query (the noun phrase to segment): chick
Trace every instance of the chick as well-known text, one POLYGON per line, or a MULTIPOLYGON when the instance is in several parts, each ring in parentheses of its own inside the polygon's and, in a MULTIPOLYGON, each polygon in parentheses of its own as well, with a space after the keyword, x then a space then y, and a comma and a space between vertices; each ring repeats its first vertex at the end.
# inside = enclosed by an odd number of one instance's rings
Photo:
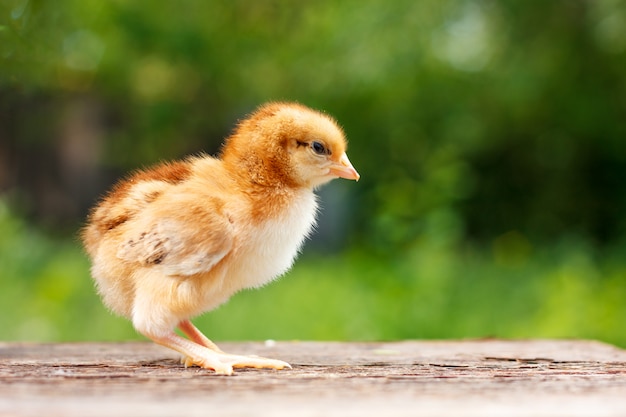
POLYGON ((140 171, 118 183, 91 212, 82 234, 83 243, 92 263, 91 272, 104 303, 114 312, 130 319, 137 331, 159 344, 180 352, 188 365, 194 364, 230 376, 234 368, 247 367, 280 369, 291 366, 284 361, 227 354, 222 351, 193 325, 189 319, 215 308, 241 289, 262 286, 284 273, 290 268, 302 244, 314 225, 317 207, 315 189, 335 178, 358 180, 359 176, 346 155, 346 141, 342 131, 331 117, 296 103, 270 103, 262 106, 240 123, 225 143, 218 158, 202 155, 140 171), (176 327, 188 338, 175 334, 176 327))

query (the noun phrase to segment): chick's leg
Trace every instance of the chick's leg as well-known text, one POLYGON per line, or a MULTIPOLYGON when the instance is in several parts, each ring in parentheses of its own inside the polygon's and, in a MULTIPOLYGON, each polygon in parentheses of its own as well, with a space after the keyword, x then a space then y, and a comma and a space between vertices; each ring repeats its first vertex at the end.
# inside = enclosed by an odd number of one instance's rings
POLYGON ((214 370, 216 374, 227 375, 232 375, 233 369, 231 364, 223 363, 218 356, 222 355, 196 343, 179 336, 176 333, 172 332, 164 336, 154 337, 156 336, 148 336, 156 343, 177 351, 186 356, 186 363, 195 364, 201 367, 214 370))
MULTIPOLYGON (((255 356, 247 356, 227 354, 225 353, 211 341, 196 327, 188 320, 184 320, 179 323, 178 328, 194 342, 207 348, 219 354, 219 360, 223 363, 230 365, 235 368, 243 368, 247 367, 258 368, 271 368, 275 369, 292 368, 289 364, 283 361, 263 358, 255 356)), ((195 361, 192 356, 186 356, 182 362, 187 366, 194 364, 203 366, 195 361)))
POLYGON ((151 339, 158 344, 176 350, 185 357, 184 362, 187 365, 195 364, 201 367, 215 370, 216 374, 231 375, 234 368, 246 367, 282 369, 291 366, 284 362, 276 360, 227 354, 223 352, 187 320, 180 321, 168 309, 155 307, 151 301, 156 297, 146 292, 137 295, 133 310, 132 320, 135 328, 138 332, 151 339), (189 336, 191 340, 183 338, 174 332, 176 325, 189 336))
MULTIPOLYGON (((220 353, 224 353, 218 346, 209 339, 189 320, 185 320, 178 323, 178 328, 190 339, 194 342, 211 350, 220 353)), ((194 364, 193 359, 188 356, 183 356, 181 359, 181 363, 185 365, 185 367, 191 366, 194 364)))
POLYGON ((219 353, 224 353, 221 349, 210 340, 189 320, 184 320, 179 323, 178 328, 193 341, 207 348, 219 353))

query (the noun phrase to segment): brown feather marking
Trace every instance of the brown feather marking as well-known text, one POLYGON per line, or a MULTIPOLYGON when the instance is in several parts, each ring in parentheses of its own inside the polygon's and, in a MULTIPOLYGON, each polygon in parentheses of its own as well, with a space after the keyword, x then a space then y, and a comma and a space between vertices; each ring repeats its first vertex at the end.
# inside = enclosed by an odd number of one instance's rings
MULTIPOLYGON (((137 183, 147 181, 160 181, 175 185, 188 179, 192 172, 191 163, 187 161, 178 161, 176 162, 168 162, 162 163, 152 168, 145 170, 140 170, 136 172, 128 178, 121 181, 115 185, 105 199, 106 204, 114 205, 128 195, 129 190, 137 183)), ((158 194, 153 193, 146 196, 146 202, 150 202, 157 198, 158 194)))
MULTIPOLYGON (((173 185, 180 183, 189 178, 192 172, 191 162, 187 161, 179 161, 162 163, 150 169, 137 171, 128 178, 118 182, 100 203, 94 209, 89 218, 89 223, 97 228, 99 234, 103 234, 118 227, 129 220, 136 214, 136 210, 119 210, 119 204, 123 199, 127 197, 132 187, 141 182, 152 181, 161 181, 173 185)), ((161 192, 156 191, 146 194, 144 198, 145 203, 150 203, 160 196, 161 192)))
POLYGON ((134 182, 145 181, 163 181, 174 185, 184 181, 190 176, 192 171, 190 163, 187 161, 178 161, 176 162, 170 162, 162 163, 154 167, 144 171, 143 170, 138 172, 131 178, 134 182))
POLYGON ((111 230, 126 222, 130 217, 130 215, 126 214, 121 214, 119 215, 114 217, 102 219, 102 228, 106 231, 111 230))

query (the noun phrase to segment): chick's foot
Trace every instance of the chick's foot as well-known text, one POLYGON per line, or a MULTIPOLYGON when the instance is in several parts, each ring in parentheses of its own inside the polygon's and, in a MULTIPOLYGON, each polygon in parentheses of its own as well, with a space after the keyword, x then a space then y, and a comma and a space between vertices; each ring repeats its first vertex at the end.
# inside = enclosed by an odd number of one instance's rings
POLYGON ((287 363, 282 361, 252 356, 233 355, 224 353, 221 350, 217 351, 212 349, 215 345, 208 347, 199 344, 191 340, 186 339, 172 332, 164 336, 156 337, 151 337, 155 342, 161 345, 177 351, 183 355, 182 363, 186 366, 195 365, 208 369, 213 369, 218 375, 232 375, 234 368, 266 368, 279 370, 292 367, 287 363))
POLYGON ((222 364, 224 369, 230 369, 230 372, 219 372, 215 369, 213 360, 207 361, 203 358, 194 358, 186 356, 181 359, 181 363, 187 367, 195 365, 209 369, 214 369, 217 374, 221 374, 232 375, 232 368, 245 368, 270 369, 281 370, 287 368, 291 369, 292 368, 290 364, 284 361, 253 356, 234 355, 230 354, 220 353, 221 354, 211 355, 212 359, 216 359, 222 364))
POLYGON ((184 320, 179 323, 178 328, 194 342, 207 348, 218 353, 224 353, 219 347, 205 336, 190 320, 184 320))
POLYGON ((224 357, 224 363, 230 364, 233 368, 261 368, 281 370, 287 368, 291 369, 292 368, 290 364, 281 360, 271 359, 255 356, 248 356, 225 354, 224 357))

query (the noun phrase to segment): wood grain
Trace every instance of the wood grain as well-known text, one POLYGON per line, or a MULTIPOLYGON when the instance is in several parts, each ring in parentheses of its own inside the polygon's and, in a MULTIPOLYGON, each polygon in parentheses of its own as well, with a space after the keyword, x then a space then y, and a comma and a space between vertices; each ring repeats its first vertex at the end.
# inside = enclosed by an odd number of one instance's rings
POLYGON ((445 416, 521 416, 536 415, 609 416, 626 415, 626 351, 599 342, 544 340, 513 341, 493 340, 466 340, 462 341, 408 341, 384 343, 296 342, 259 343, 220 343, 221 348, 231 353, 252 354, 285 360, 294 365, 292 370, 237 370, 233 377, 216 376, 210 371, 197 368, 183 368, 176 354, 150 343, 102 343, 44 344, 0 343, 0 416, 203 416, 207 415, 296 416, 445 416))

